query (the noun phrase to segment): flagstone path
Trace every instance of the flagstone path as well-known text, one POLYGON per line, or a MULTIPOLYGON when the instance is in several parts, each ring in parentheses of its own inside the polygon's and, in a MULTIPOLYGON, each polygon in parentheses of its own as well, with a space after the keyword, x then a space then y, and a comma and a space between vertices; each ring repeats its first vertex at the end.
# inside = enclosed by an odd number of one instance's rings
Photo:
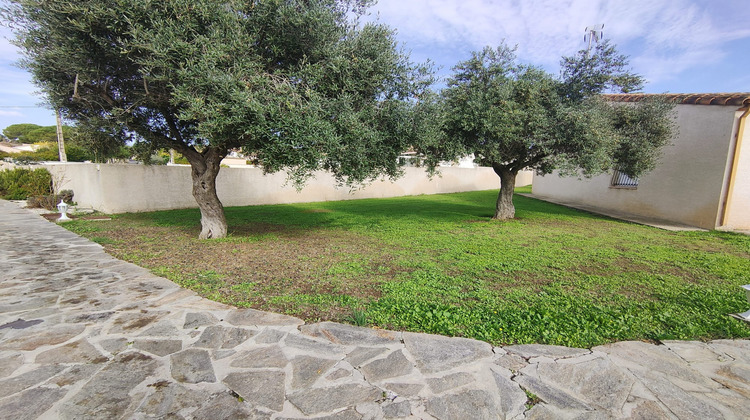
POLYGON ((205 299, 139 267, 110 257, 97 245, 8 202, 0 200, 0 419, 393 419, 595 419, 618 418, 659 419, 750 419, 750 340, 719 340, 708 343, 672 341, 657 345, 641 342, 622 342, 590 349, 537 345, 497 347, 475 340, 363 328, 329 322, 308 324, 297 318, 249 309, 238 309, 205 299))

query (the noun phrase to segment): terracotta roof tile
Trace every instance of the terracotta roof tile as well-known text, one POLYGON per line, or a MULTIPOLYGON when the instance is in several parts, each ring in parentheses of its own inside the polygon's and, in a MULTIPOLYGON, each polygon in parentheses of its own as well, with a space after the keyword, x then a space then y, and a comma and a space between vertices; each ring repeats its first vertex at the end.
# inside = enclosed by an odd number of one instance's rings
POLYGON ((671 102, 679 104, 716 105, 743 106, 750 106, 750 91, 743 93, 714 93, 692 94, 608 94, 602 95, 609 100, 619 102, 637 102, 647 98, 659 97, 664 98, 671 102))

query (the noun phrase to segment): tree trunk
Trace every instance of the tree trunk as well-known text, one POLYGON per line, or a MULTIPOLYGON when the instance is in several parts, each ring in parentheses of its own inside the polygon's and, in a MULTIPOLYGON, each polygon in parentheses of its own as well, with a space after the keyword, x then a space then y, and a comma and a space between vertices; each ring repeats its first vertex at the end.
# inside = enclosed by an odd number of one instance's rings
POLYGON ((222 204, 219 199, 216 190, 216 180, 220 167, 220 163, 223 157, 221 151, 211 148, 203 153, 197 153, 186 156, 192 167, 193 195, 201 212, 201 224, 202 228, 199 238, 203 239, 227 237, 227 225, 222 204))
POLYGON ((515 214, 515 208, 513 202, 513 196, 517 171, 511 171, 501 167, 492 167, 501 180, 501 186, 496 205, 496 210, 493 219, 500 220, 505 220, 514 218, 515 214))
POLYGON ((59 162, 67 162, 67 157, 65 149, 64 142, 62 126, 61 115, 59 110, 56 110, 56 122, 57 126, 56 129, 56 133, 58 142, 59 162))

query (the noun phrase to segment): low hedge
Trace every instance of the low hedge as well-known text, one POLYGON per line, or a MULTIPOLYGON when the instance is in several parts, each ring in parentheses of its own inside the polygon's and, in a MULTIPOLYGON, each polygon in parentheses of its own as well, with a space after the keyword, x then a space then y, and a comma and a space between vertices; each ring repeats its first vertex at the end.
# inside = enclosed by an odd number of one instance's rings
POLYGON ((0 198, 12 200, 25 200, 33 196, 43 196, 52 194, 53 190, 51 173, 45 169, 35 169, 15 168, 15 169, 0 171, 0 198))

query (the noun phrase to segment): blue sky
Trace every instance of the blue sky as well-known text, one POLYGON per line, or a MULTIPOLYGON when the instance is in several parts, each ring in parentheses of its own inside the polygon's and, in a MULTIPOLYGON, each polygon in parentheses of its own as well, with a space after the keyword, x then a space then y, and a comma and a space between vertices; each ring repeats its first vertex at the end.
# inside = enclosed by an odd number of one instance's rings
MULTIPOLYGON (((414 61, 432 60, 440 69, 438 75, 449 76, 451 67, 470 56, 470 51, 479 50, 486 45, 496 46, 503 40, 518 47, 517 53, 521 61, 542 66, 557 75, 560 56, 573 54, 585 46, 583 39, 585 26, 604 23, 604 36, 618 46, 619 50, 629 56, 633 69, 648 79, 644 91, 650 93, 665 93, 750 92, 750 3, 746 0, 380 0, 371 10, 367 19, 377 19, 397 30, 397 38, 414 61)), ((43 125, 55 125, 54 113, 39 106, 43 99, 33 94, 35 89, 27 72, 11 66, 19 57, 16 49, 7 42, 8 30, 1 28, 0 49, 0 130, 11 124, 28 122, 43 125)))

